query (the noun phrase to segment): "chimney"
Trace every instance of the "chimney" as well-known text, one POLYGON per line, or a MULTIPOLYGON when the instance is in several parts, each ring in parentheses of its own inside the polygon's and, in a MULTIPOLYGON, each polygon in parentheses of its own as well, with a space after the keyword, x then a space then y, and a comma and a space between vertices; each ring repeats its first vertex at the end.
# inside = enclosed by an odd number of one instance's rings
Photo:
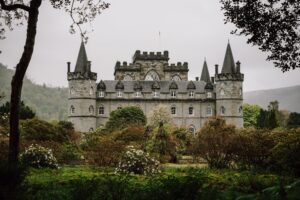
POLYGON ((196 77, 195 80, 198 81, 199 81, 199 77, 196 77))
POLYGON ((215 67, 215 74, 218 74, 218 64, 216 64, 215 67))
POLYGON ((67 72, 69 73, 70 72, 70 68, 71 62, 67 62, 67 72))
POLYGON ((236 66, 236 73, 238 73, 239 75, 240 71, 240 65, 241 65, 240 61, 237 61, 236 66))

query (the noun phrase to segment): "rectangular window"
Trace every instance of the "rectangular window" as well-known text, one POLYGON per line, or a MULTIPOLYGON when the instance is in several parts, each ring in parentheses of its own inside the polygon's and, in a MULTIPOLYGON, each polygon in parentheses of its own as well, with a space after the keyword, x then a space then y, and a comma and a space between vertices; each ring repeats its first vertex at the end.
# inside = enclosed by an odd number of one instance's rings
POLYGON ((212 116, 212 110, 211 106, 208 106, 206 109, 206 116, 212 116))
POLYGON ((194 111, 193 107, 189 107, 189 115, 194 115, 194 111))
POLYGON ((207 92, 207 98, 212 98, 212 93, 211 92, 207 92))
POLYGON ((141 97, 141 92, 137 91, 135 95, 135 97, 141 97))
POLYGON ((172 115, 176 115, 176 107, 171 107, 171 113, 172 115))
POLYGON ((189 97, 192 98, 194 98, 194 91, 190 91, 189 93, 189 97))
POLYGON ((99 97, 104 97, 105 95, 106 94, 102 91, 99 92, 99 97))
POLYGON ((100 107, 99 108, 99 115, 104 115, 104 107, 102 106, 100 107))
POLYGON ((176 97, 176 92, 175 91, 171 91, 171 97, 174 98, 176 97))
POLYGON ((122 97, 122 92, 121 91, 117 91, 117 97, 122 97))
POLYGON ((155 91, 154 90, 153 96, 154 98, 158 98, 159 96, 159 92, 155 91))

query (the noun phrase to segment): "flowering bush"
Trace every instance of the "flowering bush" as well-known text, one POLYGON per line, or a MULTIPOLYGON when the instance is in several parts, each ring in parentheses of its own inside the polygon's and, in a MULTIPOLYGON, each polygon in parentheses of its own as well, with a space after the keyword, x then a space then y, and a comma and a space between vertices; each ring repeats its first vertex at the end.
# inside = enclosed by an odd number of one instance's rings
POLYGON ((160 172, 159 167, 159 161, 151 157, 150 156, 149 154, 144 152, 145 151, 135 149, 133 146, 129 146, 128 149, 122 157, 120 162, 119 163, 117 169, 116 167, 116 172, 121 173, 130 173, 139 174, 150 175, 155 174, 160 172))
POLYGON ((56 159, 53 155, 53 154, 52 150, 41 146, 36 144, 32 144, 26 149, 24 153, 21 154, 20 159, 21 157, 21 162, 27 166, 33 167, 36 168, 41 168, 45 167, 52 168, 58 168, 58 164, 56 159))

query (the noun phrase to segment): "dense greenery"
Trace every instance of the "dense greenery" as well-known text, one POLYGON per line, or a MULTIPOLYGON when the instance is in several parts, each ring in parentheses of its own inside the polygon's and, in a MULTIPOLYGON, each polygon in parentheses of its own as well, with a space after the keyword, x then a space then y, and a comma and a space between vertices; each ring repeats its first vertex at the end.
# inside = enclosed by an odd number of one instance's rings
POLYGON ((244 127, 256 127, 257 123, 257 118, 260 112, 260 110, 261 108, 257 105, 244 104, 243 107, 243 115, 244 123, 244 127))
MULTIPOLYGON (((31 119, 35 117, 35 112, 22 101, 21 100, 20 111, 20 119, 31 119)), ((7 115, 9 115, 10 111, 10 104, 11 103, 7 102, 1 106, 0 107, 0 116, 7 115)))
POLYGON ((291 128, 295 128, 300 127, 300 113, 299 113, 294 112, 290 113, 287 123, 287 127, 291 128))
MULTIPOLYGON (((28 199, 33 200, 64 199, 62 200, 85 199, 128 199, 132 200, 139 199, 158 199, 187 199, 191 200, 196 199, 235 199, 242 196, 249 195, 253 197, 247 199, 255 199, 256 195, 260 195, 260 199, 279 199, 278 188, 280 184, 285 185, 291 184, 294 180, 288 177, 281 179, 279 176, 267 173, 261 173, 245 171, 219 170, 211 170, 204 168, 185 168, 163 167, 162 174, 155 176, 118 175, 114 174, 114 170, 109 168, 68 167, 64 167, 57 170, 31 170, 29 175, 19 192, 20 199, 24 200, 28 199)), ((287 196, 299 195, 299 183, 295 183, 290 189, 286 188, 287 196)))

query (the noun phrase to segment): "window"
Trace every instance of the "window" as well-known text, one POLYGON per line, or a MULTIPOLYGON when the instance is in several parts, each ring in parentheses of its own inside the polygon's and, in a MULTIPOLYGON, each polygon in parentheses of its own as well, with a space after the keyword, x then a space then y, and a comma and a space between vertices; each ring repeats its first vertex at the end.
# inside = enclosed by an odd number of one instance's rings
POLYGON ((176 108, 177 107, 173 106, 171 108, 171 113, 172 115, 176 115, 176 108))
POLYGON ((212 116, 212 107, 210 106, 209 105, 206 109, 206 116, 212 116))
POLYGON ((90 114, 94 114, 94 108, 91 104, 91 106, 89 106, 89 112, 90 114))
POLYGON ((188 129, 190 133, 192 133, 194 136, 196 132, 196 129, 194 125, 190 125, 188 129))
POLYGON ((153 97, 155 98, 159 98, 159 92, 155 91, 153 93, 153 97))
POLYGON ((150 70, 145 77, 146 82, 147 81, 151 81, 160 80, 159 76, 156 71, 152 70, 150 70))
POLYGON ((117 91, 117 97, 122 97, 122 91, 117 91))
POLYGON ((172 98, 176 98, 176 92, 175 91, 171 91, 171 96, 172 98))
POLYGON ((99 108, 99 115, 104 115, 104 106, 101 105, 99 108))
POLYGON ((224 89, 221 89, 220 91, 220 95, 223 96, 225 95, 225 93, 224 89))
POLYGON ((221 115, 225 115, 226 110, 224 106, 221 106, 221 115))
POLYGON ((243 107, 241 105, 239 108, 239 113, 242 113, 243 109, 243 107))
POLYGON ((90 89, 90 95, 93 95, 94 94, 94 90, 92 86, 90 89))
POLYGON ((70 89, 70 94, 75 94, 75 91, 73 87, 70 89))
POLYGON ((73 114, 75 113, 75 107, 72 105, 70 108, 70 113, 73 114))
POLYGON ((190 115, 194 115, 194 109, 191 105, 188 110, 189 114, 190 115))
POLYGON ((176 81, 181 81, 181 77, 178 75, 174 75, 171 80, 176 81))
POLYGON ((240 88, 239 91, 239 95, 242 96, 243 90, 242 92, 242 88, 240 88))
POLYGON ((118 106, 117 109, 122 109, 122 107, 120 106, 118 106))
POLYGON ((212 93, 211 92, 207 92, 207 98, 212 98, 212 93))
POLYGON ((192 98, 194 98, 194 91, 190 91, 189 93, 189 97, 192 98))
POLYGON ((105 97, 105 92, 104 91, 100 91, 98 95, 100 97, 105 97))
POLYGON ((140 91, 138 91, 135 93, 135 97, 141 97, 142 96, 140 91))

